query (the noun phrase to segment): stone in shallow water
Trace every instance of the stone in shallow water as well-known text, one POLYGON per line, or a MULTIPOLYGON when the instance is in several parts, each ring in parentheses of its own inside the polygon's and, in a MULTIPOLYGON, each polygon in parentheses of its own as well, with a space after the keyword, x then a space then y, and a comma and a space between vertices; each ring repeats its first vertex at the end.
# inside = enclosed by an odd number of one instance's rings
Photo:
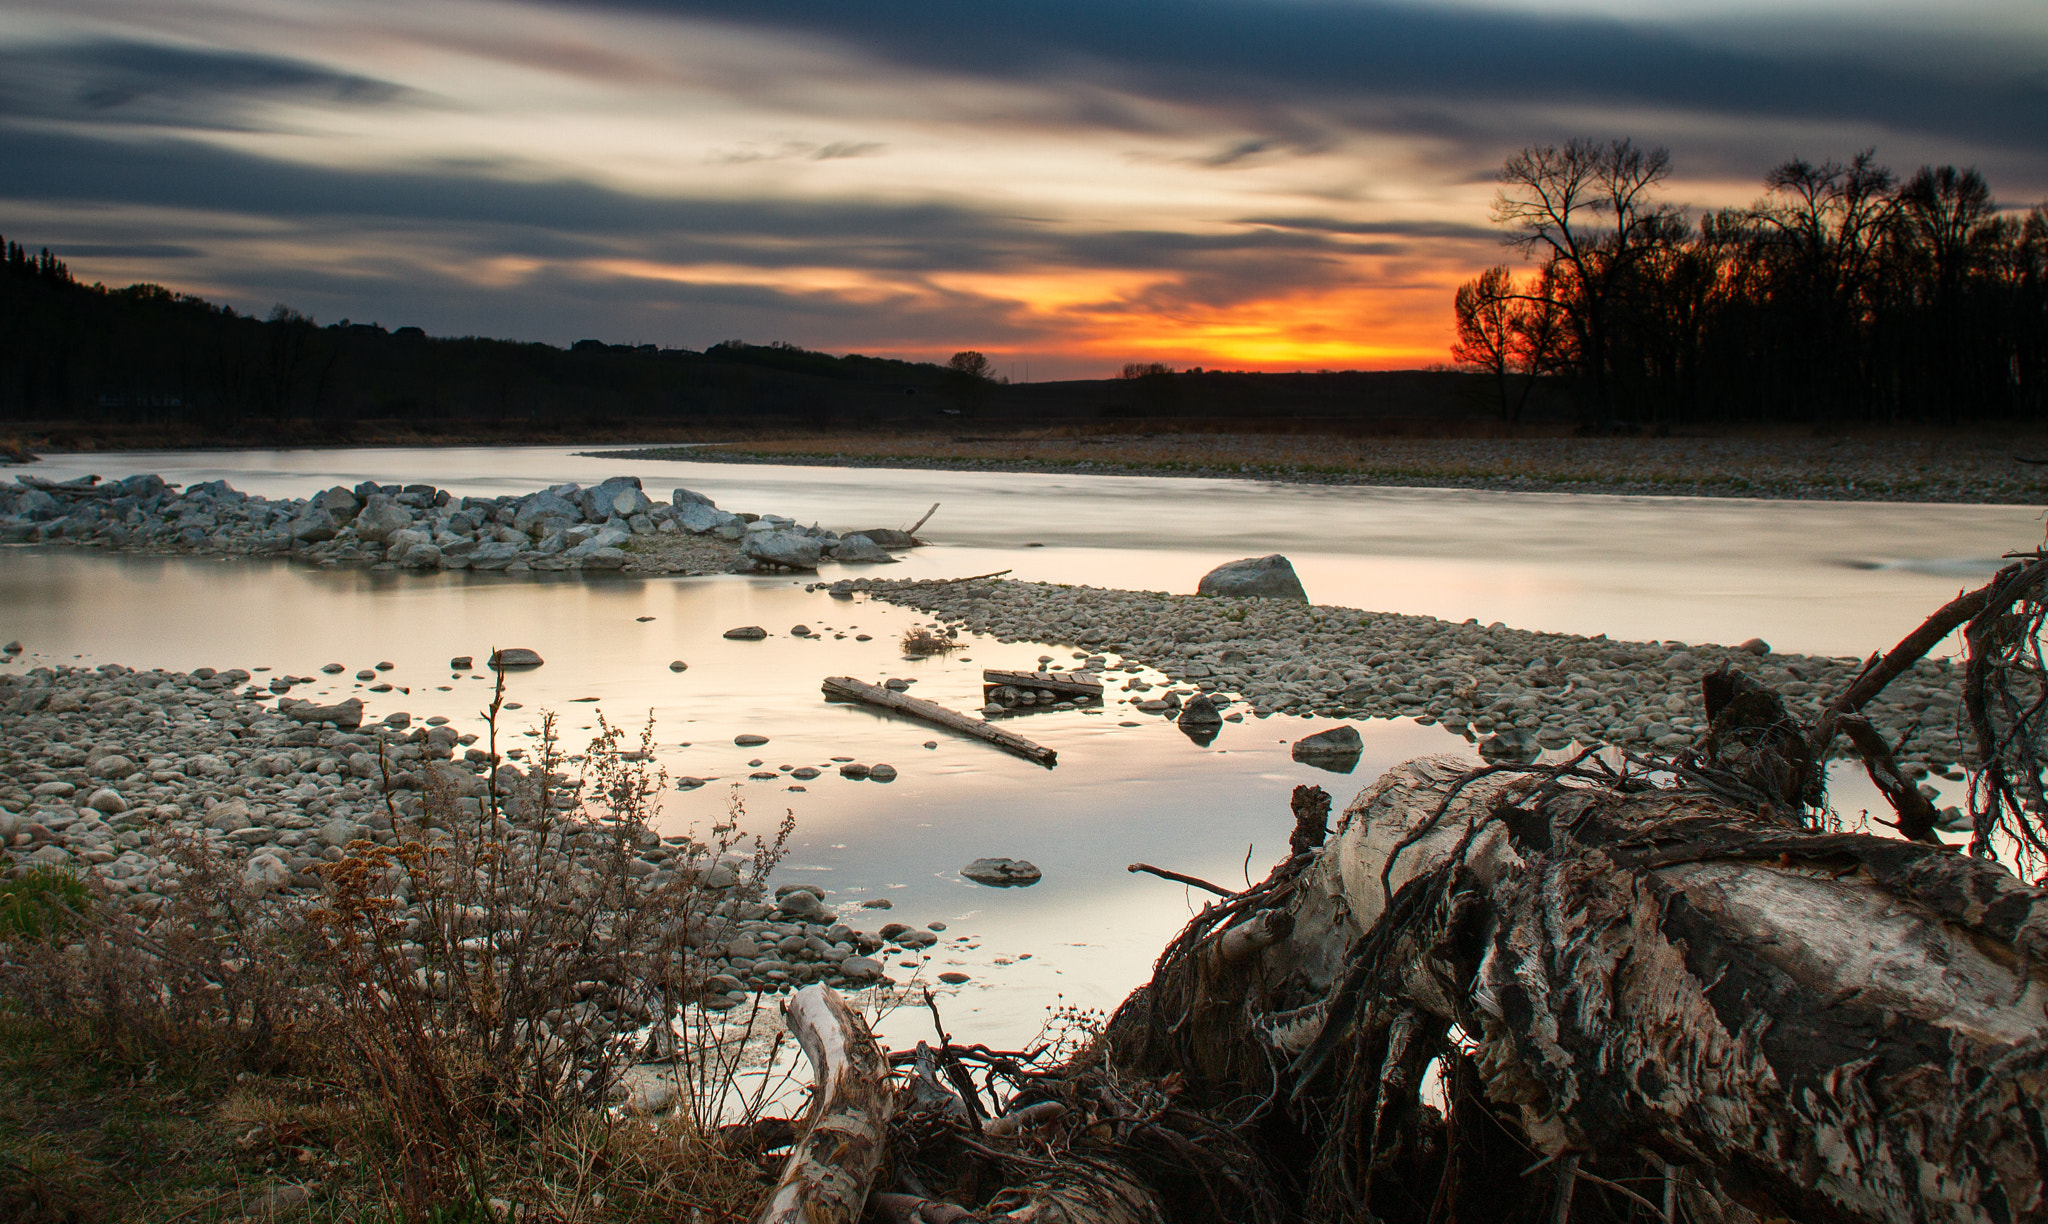
POLYGON ((735 640, 756 641, 765 639, 767 635, 765 629, 757 626, 745 626, 726 630, 723 635, 726 639, 735 640))
POLYGON ((544 659, 534 650, 527 648, 509 648, 494 651, 491 657, 491 665, 501 670, 509 668, 538 667, 544 663, 544 659))
POLYGON ((1028 861, 1005 858, 980 858, 960 869, 962 877, 993 887, 1008 887, 1027 886, 1038 882, 1042 877, 1041 870, 1028 861))
POLYGON ((1304 738, 1293 744, 1291 754, 1293 760, 1332 772, 1349 773, 1355 768, 1362 752, 1362 739, 1356 728, 1349 725, 1342 725, 1304 738))

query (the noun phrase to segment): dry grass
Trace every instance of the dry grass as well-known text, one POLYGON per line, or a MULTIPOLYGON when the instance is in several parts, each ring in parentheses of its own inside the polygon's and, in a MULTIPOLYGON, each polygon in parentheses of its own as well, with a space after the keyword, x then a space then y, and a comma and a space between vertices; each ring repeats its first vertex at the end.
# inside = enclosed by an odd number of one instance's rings
POLYGON ((725 1149, 705 1101, 724 1100, 744 1073, 730 1028, 687 1012, 703 981, 691 941, 722 894, 697 883, 716 856, 747 856, 742 888, 756 888, 780 858, 789 823, 773 839, 747 836, 742 811, 662 859, 672 871, 648 873, 640 855, 660 840, 647 824, 666 778, 648 763, 651 726, 633 747, 603 719, 576 781, 565 780, 549 722, 532 772, 464 780, 459 770, 429 770, 423 810, 391 843, 353 842, 316 902, 244 892, 233 864, 196 839, 173 846, 184 884, 158 906, 36 875, 9 884, 0 931, 0 1221, 241 1219, 273 1185, 309 1190, 306 1218, 341 1221, 486 1221, 518 1203, 518 1219, 582 1224, 745 1217, 761 1189, 755 1154, 725 1149), (687 1105, 661 1119, 627 1117, 611 1107, 620 1071, 649 1053, 662 1056, 687 1105))
POLYGON ((961 644, 956 640, 925 627, 916 627, 905 631, 900 641, 901 650, 905 656, 919 658, 947 654, 959 648, 961 644))

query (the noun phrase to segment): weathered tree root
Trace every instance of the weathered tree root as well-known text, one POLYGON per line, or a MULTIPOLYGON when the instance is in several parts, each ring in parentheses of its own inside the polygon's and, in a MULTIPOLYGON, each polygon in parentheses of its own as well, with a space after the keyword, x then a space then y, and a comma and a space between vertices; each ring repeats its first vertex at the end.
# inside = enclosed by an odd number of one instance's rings
POLYGON ((831 988, 816 983, 795 993, 784 1007, 787 1024, 814 1068, 815 1091, 808 1117, 777 1184, 756 1218, 758 1224, 849 1224, 861 1218, 872 1180, 883 1158, 888 1122, 895 1108, 896 1094, 888 1084, 888 1060, 861 1020, 831 988))
POLYGON ((1375 1221, 1663 1221, 2048 1222, 2048 890, 2027 886, 1988 855, 1993 835, 2048 855, 2044 760, 2048 760, 2047 557, 2033 552, 1981 590, 1957 598, 1881 658, 1809 728, 1755 681, 1727 669, 1705 679, 1709 733, 1677 760, 1471 766, 1449 757, 1407 762, 1365 789, 1327 833, 1327 795, 1297 787, 1289 858, 1241 894, 1141 863, 1138 869, 1221 894, 1180 933, 1092 1047, 1059 1066, 952 1044, 918 1050, 916 1077, 888 1138, 898 1192, 874 1197, 875 1215, 900 1222, 1375 1221), (1972 856, 1939 844, 1936 813, 1858 709, 1958 625, 1971 648, 1964 701, 1986 763, 1973 791, 1972 856), (1843 734, 1892 804, 1905 840, 1815 830, 1825 758, 1843 734))
POLYGON ((1208 947, 1229 941, 1235 925, 1162 970, 1111 1025, 1118 1061, 1189 1075, 1191 1095, 1285 1097, 1284 1117, 1318 1159, 1303 1205, 1309 1218, 1495 1218, 1555 1203, 1570 1187, 1524 1178, 1518 1194, 1470 1182, 1456 1149, 1510 1135, 1527 1163, 1571 1169, 1578 1214, 1626 1214, 1631 1194, 1661 1200, 1667 1164, 1681 1170, 1672 1187, 1696 1218, 2019 1220, 2044 1218, 2042 1114, 2048 1099, 2048 893, 2022 886, 1999 866, 1936 848, 1875 837, 1799 833, 1693 790, 1620 790, 1538 769, 1482 776, 1443 758, 1401 765, 1358 797, 1323 854, 1287 888, 1293 932, 1232 978, 1218 979, 1208 947), (1449 1117, 1417 1097, 1424 1069, 1434 1061, 1450 1087, 1449 1117), (1168 1020, 1190 1005, 1212 1030, 1193 1037, 1168 1020))

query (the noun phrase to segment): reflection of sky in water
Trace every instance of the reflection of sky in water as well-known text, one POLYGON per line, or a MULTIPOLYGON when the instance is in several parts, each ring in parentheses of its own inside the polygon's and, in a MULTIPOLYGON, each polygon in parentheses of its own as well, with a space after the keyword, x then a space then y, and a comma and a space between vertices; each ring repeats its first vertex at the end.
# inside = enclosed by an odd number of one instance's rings
POLYGON ((1276 552, 1288 554, 1316 602, 1620 638, 1736 642, 1759 635, 1781 650, 1856 656, 1895 641, 1992 559, 2041 538, 2040 510, 2026 507, 1763 501, 1281 485, 1237 480, 939 472, 591 459, 560 448, 381 449, 58 456, 36 466, 46 478, 156 471, 179 483, 225 478, 246 491, 282 497, 360 481, 430 482, 463 494, 496 495, 631 472, 660 498, 678 484, 704 492, 729 509, 781 513, 836 529, 907 525, 941 502, 925 534, 936 544, 881 572, 900 577, 945 577, 1012 569, 1017 578, 1189 592, 1199 574, 1227 559, 1276 552))
MULTIPOLYGON (((1042 648, 980 641, 949 659, 903 661, 893 643, 919 616, 889 605, 831 600, 788 578, 529 580, 487 575, 419 575, 0 548, 0 638, 21 638, 32 653, 15 668, 72 660, 181 668, 241 666, 314 677, 330 661, 349 669, 299 695, 337 697, 359 690, 350 673, 384 659, 398 666, 384 678, 413 691, 370 697, 372 713, 444 714, 474 731, 489 682, 445 670, 449 657, 517 645, 538 649, 547 666, 511 677, 514 734, 545 708, 560 713, 567 746, 581 747, 598 710, 634 731, 651 710, 667 771, 717 781, 667 796, 662 822, 672 830, 722 817, 737 780, 753 828, 770 829, 787 808, 798 821, 781 879, 822 883, 861 924, 948 922, 925 975, 956 967, 974 978, 944 1003, 948 1026, 995 1044, 1027 1040, 1052 1004, 1112 1008, 1205 896, 1124 868, 1142 860, 1228 885, 1260 878, 1285 851, 1291 786, 1316 781, 1342 806, 1385 767, 1416 754, 1469 748, 1444 730, 1403 721, 1360 723, 1366 750, 1354 774, 1339 777, 1290 760, 1286 745, 1328 720, 1246 719, 1199 748, 1164 720, 1120 711, 1033 714, 1007 724, 1061 754, 1053 771, 935 729, 820 699, 824 675, 915 677, 914 693, 960 710, 978 707, 982 667, 1031 667, 1042 648), (982 855, 1031 859, 1046 872, 1038 886, 1000 891, 961 881, 956 869, 982 855), (799 792, 745 778, 753 761, 824 769, 799 792), (894 764, 902 776, 890 785, 839 778, 833 756, 894 764), (767 642, 726 642, 721 632, 748 623, 770 630, 767 642), (891 899, 891 911, 852 909, 872 896, 891 899), (744 731, 769 736, 764 747, 734 746, 744 731), (821 632, 811 641, 786 635, 799 622, 821 632)), ((946 577, 1015 567, 1021 577, 1186 590, 1206 567, 1234 556, 1286 550, 1319 600, 1624 636, 1735 640, 1760 632, 1778 646, 1857 654, 1894 641, 1959 585, 1950 577, 1902 566, 1863 572, 1837 563, 1843 555, 1995 556, 2035 531, 2024 508, 1754 503, 1297 488, 1243 482, 1031 477, 687 465, 637 466, 653 492, 684 483, 739 509, 777 510, 837 527, 907 524, 937 500, 933 546, 875 574, 946 577)), ((525 491, 557 478, 596 478, 623 467, 542 450, 344 452, 69 459, 40 466, 42 476, 158 470, 181 482, 225 476, 251 492, 302 493, 339 481, 428 479, 465 492, 525 491)), ((1884 805, 1860 773, 1837 769, 1834 802, 1848 816, 1884 805)), ((883 1022, 893 1039, 923 1037, 930 1018, 908 1009, 883 1022)))
MULTIPOLYGON (((384 659, 397 665, 382 677, 413 692, 366 695, 373 717, 401 709, 479 731, 490 682, 446 670, 448 658, 516 644, 539 650, 547 665, 511 675, 504 741, 516 745, 541 710, 557 711, 569 749, 586 743, 598 711, 632 731, 652 712, 662 765, 672 774, 716 779, 698 790, 666 793, 661 824, 670 832, 723 817, 737 781, 753 829, 770 830, 787 809, 797 824, 779 879, 821 883, 858 924, 948 922, 925 976, 957 967, 975 978, 945 1005, 948 1024, 995 1043, 1028 1039, 1051 1004, 1109 1008, 1146 975, 1161 946, 1206 897, 1125 867, 1141 860, 1228 885, 1259 879, 1286 851, 1291 787, 1304 781, 1324 785, 1340 808, 1387 766, 1419 754, 1470 748, 1445 730, 1404 720, 1361 723, 1365 754, 1349 776, 1292 762, 1287 745, 1330 721, 1280 717, 1226 724, 1212 745, 1197 748, 1168 721, 1123 710, 1030 714, 1005 725, 1060 752, 1052 770, 933 728, 821 699, 822 676, 914 677, 913 693, 961 710, 978 706, 982 667, 1031 667, 1041 647, 979 640, 951 658, 904 661, 892 644, 919 617, 889 605, 831 600, 787 579, 524 581, 463 575, 403 576, 240 562, 170 560, 16 548, 0 550, 0 634, 24 640, 31 653, 11 670, 55 662, 272 668, 274 674, 315 675, 330 661, 349 669, 297 693, 327 700, 363 691, 351 674, 384 659), (960 880, 957 868, 982 855, 1031 859, 1046 875, 1030 889, 991 889, 960 880), (757 758, 765 768, 810 765, 826 771, 799 792, 745 778, 757 758), (895 764, 902 776, 888 785, 839 777, 832 757, 895 764), (775 635, 759 643, 724 641, 723 630, 758 623, 775 635), (766 734, 766 746, 737 747, 734 735, 766 734), (875 896, 892 901, 889 911, 853 908, 875 896), (786 635, 799 622, 822 635, 808 640, 786 635)), ((1835 804, 1847 814, 1882 804, 1860 774, 1840 772, 1835 804)), ((913 1040, 928 1021, 919 1011, 887 1021, 913 1040)))

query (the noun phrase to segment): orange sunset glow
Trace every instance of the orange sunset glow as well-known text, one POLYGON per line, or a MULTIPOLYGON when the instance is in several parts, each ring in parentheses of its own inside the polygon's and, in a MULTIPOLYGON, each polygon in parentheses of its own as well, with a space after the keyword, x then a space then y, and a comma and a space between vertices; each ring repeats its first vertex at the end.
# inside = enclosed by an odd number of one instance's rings
POLYGON ((1891 164, 1973 163, 2018 202, 2048 196, 2047 112, 2032 81, 2048 32, 2037 5, 1965 0, 1934 24, 1884 0, 1712 0, 1683 12, 1627 0, 1525 0, 1420 6, 1365 0, 1143 0, 1112 8, 1043 0, 985 13, 911 0, 862 11, 812 0, 763 7, 722 0, 444 0, 428 6, 367 6, 335 0, 13 0, 0 30, 4 232, 50 247, 86 281, 159 283, 261 314, 280 301, 312 317, 563 344, 586 338, 696 350, 731 338, 925 360, 975 348, 1045 378, 1106 377, 1128 362, 1268 371, 1412 368, 1448 360, 1454 289, 1493 263, 1525 266, 1491 221, 1494 176, 1506 156, 1531 142, 1627 136, 1673 149, 1667 196, 1696 214, 1751 202, 1769 166, 1878 146, 1891 164))

